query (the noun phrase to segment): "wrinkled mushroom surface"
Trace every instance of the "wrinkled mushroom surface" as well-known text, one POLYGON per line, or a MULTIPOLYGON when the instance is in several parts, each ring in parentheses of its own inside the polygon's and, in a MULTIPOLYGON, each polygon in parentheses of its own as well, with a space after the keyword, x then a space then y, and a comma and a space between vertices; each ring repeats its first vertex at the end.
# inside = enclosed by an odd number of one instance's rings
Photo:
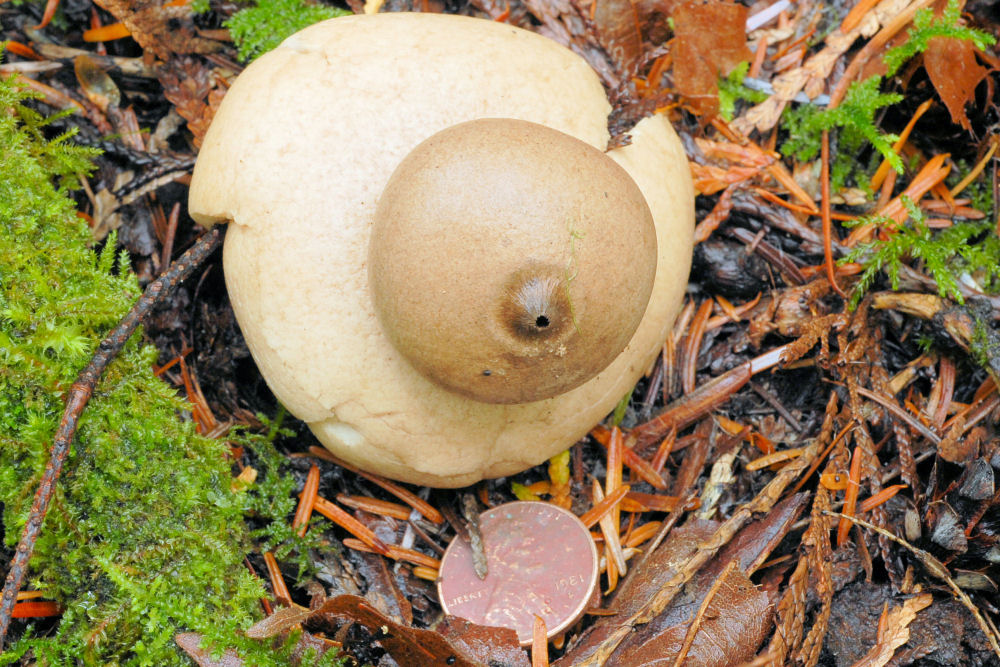
MULTIPOLYGON (((665 339, 687 283, 693 226, 693 192, 683 149, 663 117, 646 118, 631 131, 632 143, 607 154, 633 177, 655 221, 657 267, 645 314, 624 349, 608 366, 577 387, 551 398, 525 403, 495 404, 467 398, 422 375, 392 343, 378 320, 368 274, 369 245, 376 207, 392 172, 414 147, 443 129, 478 118, 514 118, 545 125, 604 151, 609 105, 598 79, 582 59, 546 38, 510 26, 472 18, 426 14, 383 14, 332 19, 301 31, 248 67, 228 92, 205 139, 191 185, 190 211, 201 224, 232 221, 223 251, 227 285, 238 320, 260 370, 280 400, 337 455, 362 468, 405 481, 436 486, 459 486, 515 472, 543 461, 576 441, 609 411, 646 371, 665 339)), ((443 246, 428 262, 446 266, 467 249, 443 246)))

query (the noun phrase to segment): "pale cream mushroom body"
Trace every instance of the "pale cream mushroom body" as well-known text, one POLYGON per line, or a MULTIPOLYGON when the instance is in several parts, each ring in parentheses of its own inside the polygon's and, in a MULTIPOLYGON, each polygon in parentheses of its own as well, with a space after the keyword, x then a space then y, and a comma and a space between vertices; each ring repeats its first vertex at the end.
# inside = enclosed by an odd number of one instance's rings
POLYGON ((280 400, 334 453, 359 467, 405 481, 436 486, 458 486, 523 470, 567 448, 609 412, 649 366, 662 346, 686 287, 693 233, 693 192, 683 149, 665 118, 647 117, 630 132, 632 143, 606 153, 608 101, 594 73, 581 58, 540 35, 486 20, 432 14, 383 14, 332 19, 301 31, 249 66, 230 89, 206 136, 191 185, 190 212, 202 224, 231 221, 223 252, 227 285, 238 320, 261 372, 280 400), (549 140, 540 157, 527 149, 549 140))

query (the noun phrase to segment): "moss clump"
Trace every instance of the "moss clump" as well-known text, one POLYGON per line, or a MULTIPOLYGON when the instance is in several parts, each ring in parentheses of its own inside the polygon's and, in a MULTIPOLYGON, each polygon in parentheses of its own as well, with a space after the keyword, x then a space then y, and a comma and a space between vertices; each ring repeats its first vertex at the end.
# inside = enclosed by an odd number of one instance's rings
POLYGON ((728 76, 719 78, 718 83, 719 114, 725 121, 731 121, 734 116, 737 102, 742 100, 756 104, 764 101, 769 96, 762 91, 752 90, 743 84, 749 70, 749 62, 745 61, 738 64, 728 76))
POLYGON ((322 20, 350 14, 349 11, 303 0, 256 0, 254 6, 245 8, 236 13, 225 23, 237 47, 239 58, 245 62, 256 58, 279 45, 285 38, 298 31, 322 20))
POLYGON ((940 16, 935 17, 932 8, 925 8, 917 11, 906 42, 887 51, 883 57, 888 70, 887 74, 891 76, 905 63, 914 56, 927 50, 931 39, 938 37, 966 40, 973 42, 978 50, 985 51, 997 41, 990 33, 969 28, 961 23, 962 5, 956 0, 949 0, 940 16))
POLYGON ((789 136, 780 150, 786 155, 793 155, 802 162, 814 159, 820 151, 820 137, 823 131, 838 130, 840 143, 831 164, 831 187, 837 190, 852 178, 860 183, 864 180, 857 175, 859 164, 856 156, 870 144, 899 172, 903 170, 902 161, 892 147, 898 136, 881 132, 875 123, 875 117, 882 109, 904 99, 898 93, 880 93, 881 77, 872 77, 861 82, 856 82, 851 85, 842 103, 834 109, 822 109, 809 105, 790 110, 784 115, 783 122, 789 136))
POLYGON ((1000 290, 1000 242, 989 219, 977 221, 960 221, 942 230, 931 230, 927 224, 926 216, 909 197, 902 197, 909 216, 903 225, 896 225, 895 221, 882 217, 874 216, 861 218, 848 226, 856 226, 873 223, 888 232, 885 239, 861 244, 846 254, 841 263, 859 262, 864 268, 851 297, 851 308, 855 307, 865 292, 869 290, 881 272, 886 274, 893 290, 898 288, 901 268, 906 261, 914 260, 936 281, 940 297, 950 297, 960 304, 964 302, 959 281, 975 282, 985 293, 993 294, 1000 290))
MULTIPOLYGON (((247 640, 240 631, 255 621, 264 589, 242 564, 250 542, 243 511, 261 503, 246 491, 233 491, 226 443, 197 435, 176 392, 151 374, 156 352, 135 336, 101 379, 85 412, 31 562, 30 588, 43 590, 65 609, 60 622, 44 635, 29 628, 0 658, 0 664, 12 664, 26 654, 44 665, 192 665, 173 643, 174 633, 188 630, 202 633, 216 648, 235 647, 254 665, 287 665, 287 652, 247 640)), ((11 548, 19 538, 63 408, 64 396, 103 335, 117 323, 141 292, 123 254, 116 258, 112 239, 99 255, 89 249, 90 236, 65 191, 89 166, 90 151, 73 146, 66 135, 50 141, 43 138, 44 119, 23 104, 26 95, 9 79, 0 81, 0 489, 6 545, 11 548)))
MULTIPOLYGON (((880 92, 884 81, 883 76, 873 76, 863 81, 853 83, 839 106, 833 109, 821 109, 812 105, 805 105, 785 113, 781 122, 789 135, 781 148, 783 154, 805 161, 814 159, 819 154, 821 132, 836 131, 839 143, 832 159, 831 172, 831 186, 835 191, 851 181, 861 187, 866 187, 865 165, 856 158, 871 146, 899 173, 903 173, 902 161, 892 147, 898 136, 881 132, 876 123, 876 117, 883 109, 904 99, 900 94, 880 92)), ((927 50, 930 40, 936 36, 972 41, 979 50, 985 50, 996 41, 991 35, 962 25, 960 4, 955 0, 950 0, 940 17, 935 17, 931 8, 917 11, 906 42, 887 51, 883 57, 888 70, 887 76, 891 76, 905 63, 915 56, 927 50)))

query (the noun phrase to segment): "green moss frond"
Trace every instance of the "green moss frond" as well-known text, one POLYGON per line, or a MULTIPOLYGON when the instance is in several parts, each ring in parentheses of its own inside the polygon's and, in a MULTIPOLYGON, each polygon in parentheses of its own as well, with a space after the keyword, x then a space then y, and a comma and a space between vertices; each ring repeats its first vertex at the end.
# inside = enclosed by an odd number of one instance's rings
POLYGON ((908 198, 904 197, 903 202, 910 216, 904 225, 898 226, 891 220, 874 216, 861 218, 848 226, 854 226, 874 223, 883 229, 890 230, 887 238, 859 245, 848 253, 841 262, 856 262, 865 266, 851 299, 851 307, 856 306, 863 294, 868 291, 882 271, 888 278, 892 289, 898 289, 899 273, 904 261, 915 260, 936 281, 939 295, 963 303, 963 299, 958 281, 965 275, 975 280, 985 292, 992 293, 1000 289, 1000 239, 993 232, 990 220, 958 222, 945 229, 934 231, 927 226, 925 214, 908 198))
POLYGON ((349 11, 311 2, 307 0, 256 0, 254 6, 245 8, 236 13, 225 23, 237 47, 239 58, 245 62, 250 61, 278 46, 285 38, 298 31, 322 20, 350 14, 349 11))
POLYGON ((17 76, 13 75, 4 80, 0 88, 0 109, 9 109, 13 112, 0 115, 0 132, 6 133, 16 131, 29 140, 18 145, 5 146, 4 151, 11 151, 12 156, 19 153, 37 162, 44 172, 57 180, 61 190, 78 188, 78 174, 90 174, 93 169, 92 159, 100 153, 98 149, 78 146, 69 141, 77 132, 76 128, 67 131, 53 139, 46 139, 42 129, 54 121, 73 114, 70 109, 48 117, 43 116, 33 109, 25 105, 24 101, 39 96, 17 85, 17 76))
POLYGON ((761 91, 753 90, 743 84, 749 70, 749 62, 743 61, 726 77, 720 77, 718 83, 719 115, 727 121, 732 120, 735 112, 736 102, 745 101, 753 103, 759 103, 767 99, 768 95, 761 91))
POLYGON ((978 49, 985 50, 997 42, 993 36, 983 31, 972 29, 962 24, 960 3, 956 0, 950 0, 940 16, 935 18, 933 10, 929 8, 920 9, 916 14, 906 42, 886 52, 883 58, 891 77, 906 62, 916 55, 927 50, 930 39, 937 37, 944 37, 972 41, 978 49))
POLYGON ((857 154, 867 145, 874 147, 898 173, 903 171, 902 160, 892 147, 898 136, 894 134, 883 133, 875 124, 875 116, 883 108, 901 101, 902 95, 880 92, 881 79, 876 76, 851 85, 842 103, 834 109, 823 109, 810 105, 806 105, 786 111, 783 117, 788 136, 781 149, 786 156, 793 156, 802 161, 812 160, 818 155, 822 131, 839 130, 839 145, 831 169, 832 186, 837 189, 843 185, 848 176, 857 166, 857 154))

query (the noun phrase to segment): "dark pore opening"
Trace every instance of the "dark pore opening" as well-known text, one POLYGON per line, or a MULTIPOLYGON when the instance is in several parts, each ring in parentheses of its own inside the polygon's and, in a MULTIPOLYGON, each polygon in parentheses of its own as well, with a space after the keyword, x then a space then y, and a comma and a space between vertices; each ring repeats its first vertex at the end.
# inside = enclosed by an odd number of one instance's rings
POLYGON ((568 291, 561 288, 560 279, 554 275, 556 271, 545 268, 530 267, 514 274, 510 277, 501 298, 498 316, 499 323, 520 343, 535 344, 542 340, 552 340, 568 335, 566 324, 570 310, 567 299, 568 291))

